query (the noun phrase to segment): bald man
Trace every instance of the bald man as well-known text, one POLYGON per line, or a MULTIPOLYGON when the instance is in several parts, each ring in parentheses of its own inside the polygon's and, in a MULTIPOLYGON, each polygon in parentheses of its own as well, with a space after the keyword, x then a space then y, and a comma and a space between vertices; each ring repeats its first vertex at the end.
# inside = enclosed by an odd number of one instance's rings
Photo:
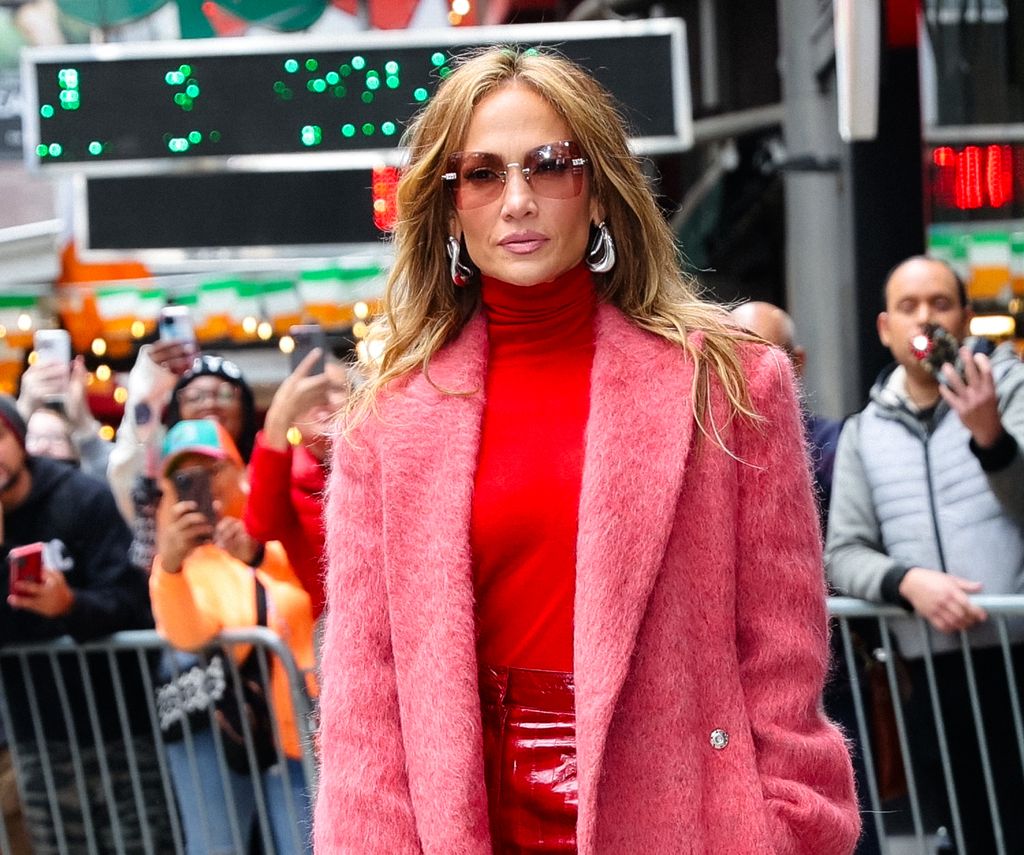
MULTIPOLYGON (((804 349, 796 344, 795 325, 790 315, 776 305, 762 301, 751 301, 737 306, 731 310, 732 319, 739 325, 787 353, 798 376, 802 377, 806 358, 804 349)), ((832 476, 839 433, 843 422, 825 418, 812 413, 805 408, 804 413, 805 432, 811 458, 816 495, 819 507, 819 517, 823 532, 827 521, 832 484, 832 476)))

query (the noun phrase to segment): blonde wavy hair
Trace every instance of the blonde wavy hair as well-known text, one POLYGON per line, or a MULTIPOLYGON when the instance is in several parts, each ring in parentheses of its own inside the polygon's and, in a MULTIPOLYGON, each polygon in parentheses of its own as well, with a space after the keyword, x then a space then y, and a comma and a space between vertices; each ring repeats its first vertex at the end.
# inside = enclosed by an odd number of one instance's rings
MULTIPOLYGON (((681 346, 695 363, 692 394, 694 416, 705 434, 712 375, 718 378, 729 401, 730 419, 738 413, 755 419, 736 345, 738 340, 751 338, 731 324, 725 309, 699 299, 697 284, 682 273, 672 233, 656 202, 637 158, 629 151, 625 126, 611 97, 587 72, 558 54, 506 45, 473 51, 458 57, 453 70, 412 123, 403 140, 411 153, 397 188, 398 217, 393 234, 395 258, 385 290, 385 313, 371 325, 366 341, 382 343, 378 362, 369 369, 369 377, 350 401, 350 426, 373 408, 380 392, 393 382, 419 369, 428 378, 432 355, 456 337, 479 306, 479 284, 458 288, 452 284, 445 248, 455 211, 452 199, 441 179, 448 157, 462 146, 475 106, 489 94, 513 82, 530 87, 548 101, 566 123, 591 164, 591 190, 603 208, 615 242, 617 261, 610 273, 594 275, 599 299, 616 307, 640 327, 681 346), (703 332, 702 342, 691 342, 690 333, 703 332)), ((474 390, 441 390, 451 394, 471 394, 474 390)), ((719 426, 711 424, 710 431, 719 443, 719 426)))

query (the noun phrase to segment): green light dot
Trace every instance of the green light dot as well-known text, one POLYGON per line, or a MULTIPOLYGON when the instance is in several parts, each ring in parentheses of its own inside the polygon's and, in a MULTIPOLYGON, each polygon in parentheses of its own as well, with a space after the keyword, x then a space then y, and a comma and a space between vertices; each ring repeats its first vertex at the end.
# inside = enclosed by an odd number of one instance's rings
POLYGON ((414 99, 418 102, 424 102, 428 97, 428 91, 424 88, 421 87, 414 90, 413 95, 414 99))
POLYGON ((435 52, 431 57, 430 61, 435 67, 439 67, 443 65, 445 61, 445 57, 443 53, 439 52, 435 52))
POLYGON ((188 100, 188 96, 184 93, 175 93, 173 99, 175 104, 181 106, 188 100))
POLYGON ((62 155, 63 149, 60 143, 51 143, 48 147, 48 151, 49 155, 53 157, 58 157, 62 155))
POLYGON ((284 70, 289 73, 296 73, 299 69, 299 64, 297 60, 293 59, 289 59, 284 62, 284 70))
POLYGON ((307 71, 313 72, 317 70, 319 66, 319 64, 317 60, 313 58, 310 58, 305 61, 305 67, 307 71))
POLYGON ((189 143, 188 140, 182 137, 174 137, 169 140, 167 144, 169 150, 173 153, 182 153, 187 151, 189 147, 189 143))
POLYGON ((77 89, 79 84, 78 70, 70 68, 62 69, 58 72, 58 80, 61 87, 67 89, 77 89))
POLYGON ((396 75, 399 70, 399 65, 396 61, 392 60, 387 62, 384 67, 387 74, 392 75, 396 75))
POLYGON ((221 137, 221 133, 217 130, 209 132, 209 137, 210 141, 215 143, 220 141, 221 137))
POLYGON ((340 66, 339 71, 342 77, 348 77, 352 72, 352 67, 348 64, 344 64, 340 66))
POLYGON ((367 89, 373 91, 377 90, 380 86, 380 81, 378 77, 367 77, 365 84, 367 89))
POLYGON ((369 91, 364 91, 361 95, 361 99, 365 104, 369 104, 373 102, 374 98, 373 93, 369 91))
POLYGON ((338 85, 333 88, 332 93, 336 98, 342 98, 346 96, 347 91, 346 87, 342 85, 338 85))
POLYGON ((325 92, 327 88, 327 84, 325 80, 319 78, 312 81, 313 85, 313 91, 320 93, 325 92))
POLYGON ((360 70, 364 69, 366 65, 366 61, 364 57, 360 56, 354 56, 352 60, 351 65, 354 70, 360 70))
POLYGON ((187 87, 185 91, 188 96, 193 99, 198 97, 200 93, 200 89, 198 85, 192 84, 187 87))
POLYGON ((44 104, 40 109, 40 113, 43 118, 51 118, 55 113, 53 106, 49 104, 44 104))
POLYGON ((273 85, 273 90, 279 94, 285 90, 286 88, 285 84, 281 81, 276 81, 273 85))
POLYGON ((88 152, 92 155, 97 156, 103 153, 103 146, 101 142, 97 141, 91 141, 88 146, 88 152))
POLYGON ((340 75, 334 71, 330 71, 325 74, 325 79, 327 83, 333 86, 339 83, 340 79, 340 75))
POLYGON ((164 80, 167 85, 175 85, 177 74, 177 72, 170 71, 165 74, 164 80))
POLYGON ((290 89, 287 89, 281 93, 282 100, 288 101, 292 100, 294 96, 294 92, 290 89))
POLYGON ((301 140, 304 145, 309 146, 318 145, 322 140, 322 129, 317 125, 306 125, 301 130, 301 140))
POLYGON ((395 124, 391 121, 387 121, 381 124, 381 129, 382 133, 387 136, 391 136, 395 134, 397 129, 395 124))
POLYGON ((354 137, 356 130, 354 125, 348 123, 341 126, 341 132, 344 137, 349 138, 354 137))
POLYGON ((45 144, 39 144, 36 148, 36 152, 37 156, 42 157, 46 157, 48 154, 48 146, 45 144))
POLYGON ((194 105, 191 99, 188 99, 185 103, 181 105, 183 110, 187 112, 192 110, 194 105))
POLYGON ((526 56, 537 56, 540 54, 536 48, 531 47, 524 52, 526 56))
POLYGON ((388 88, 392 89, 396 89, 400 86, 400 81, 398 77, 394 75, 391 75, 386 78, 386 84, 388 88))
POLYGON ((366 72, 367 78, 379 78, 380 76, 379 72, 375 70, 371 69, 366 72))
POLYGON ((362 125, 361 129, 364 136, 372 136, 375 130, 374 124, 367 122, 362 125))
POLYGON ((178 70, 183 77, 187 77, 192 74, 192 67, 187 64, 182 64, 178 70))
POLYGON ((444 66, 439 69, 439 74, 442 79, 446 78, 452 73, 452 69, 448 66, 444 66))
POLYGON ((195 144, 199 144, 202 140, 202 136, 201 132, 194 130, 188 134, 188 139, 190 143, 195 144))

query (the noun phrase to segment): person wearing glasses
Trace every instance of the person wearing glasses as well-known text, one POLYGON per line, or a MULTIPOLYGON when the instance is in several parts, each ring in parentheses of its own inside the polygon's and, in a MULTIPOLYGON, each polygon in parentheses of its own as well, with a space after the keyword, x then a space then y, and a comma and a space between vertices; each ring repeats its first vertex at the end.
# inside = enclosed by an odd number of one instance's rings
POLYGON ((805 457, 792 370, 784 354, 735 329, 724 310, 698 300, 695 284, 679 272, 676 247, 608 93, 579 67, 554 54, 502 46, 462 57, 407 132, 410 159, 397 190, 399 213, 384 313, 370 331, 381 356, 352 398, 335 447, 326 507, 328 618, 322 651, 321 766, 313 836, 317 853, 745 853, 850 853, 860 830, 850 760, 842 735, 820 712, 827 659, 825 595, 817 517, 805 457))

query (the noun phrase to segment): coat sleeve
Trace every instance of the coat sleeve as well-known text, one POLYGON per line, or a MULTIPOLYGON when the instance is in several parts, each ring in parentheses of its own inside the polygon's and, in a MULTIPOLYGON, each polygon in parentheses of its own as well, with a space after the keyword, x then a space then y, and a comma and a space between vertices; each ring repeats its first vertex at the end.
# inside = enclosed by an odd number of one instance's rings
POLYGON ((740 553, 737 568, 737 638, 740 674, 756 752, 757 766, 765 800, 769 834, 775 855, 840 855, 854 851, 860 828, 850 755, 842 735, 824 716, 821 699, 828 658, 828 631, 820 533, 811 487, 809 464, 789 361, 777 351, 760 351, 749 374, 752 404, 765 421, 739 427, 734 450, 739 458, 740 553))
POLYGON ((292 455, 291 450, 279 451, 266 445, 262 433, 257 435, 249 467, 250 491, 243 520, 247 530, 252 537, 264 543, 286 537, 288 531, 300 525, 290 498, 292 455))
POLYGON ((876 602, 884 602, 883 583, 887 576, 894 577, 907 569, 886 554, 872 496, 859 450, 859 418, 855 416, 848 420, 841 434, 836 463, 834 485, 831 499, 825 555, 829 581, 839 593, 876 602))
POLYGON ((320 777, 314 820, 314 848, 319 855, 419 855, 421 851, 411 803, 399 711, 382 548, 383 516, 379 461, 374 451, 356 436, 338 438, 327 493, 327 619, 321 657, 320 777))

